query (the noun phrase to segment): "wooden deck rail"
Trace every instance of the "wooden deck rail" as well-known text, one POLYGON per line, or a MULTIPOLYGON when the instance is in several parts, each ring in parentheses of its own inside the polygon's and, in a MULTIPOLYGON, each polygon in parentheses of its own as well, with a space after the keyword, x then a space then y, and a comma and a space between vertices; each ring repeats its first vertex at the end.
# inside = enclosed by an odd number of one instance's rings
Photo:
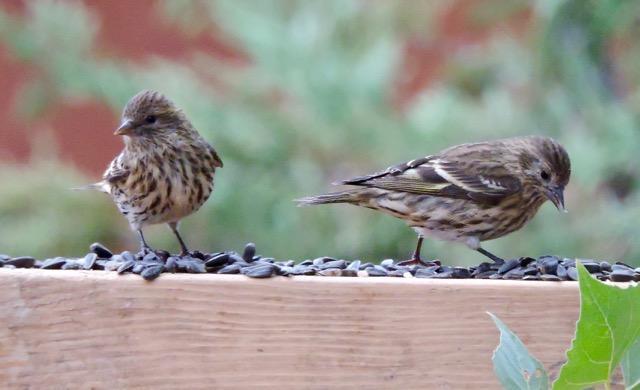
POLYGON ((555 372, 564 358, 564 350, 569 347, 580 306, 577 282, 545 282, 384 278, 280 277, 258 281, 236 275, 214 275, 164 274, 154 282, 146 282, 138 276, 95 271, 0 270, 0 388, 58 389, 62 388, 103 389, 134 388, 165 389, 365 389, 500 388, 492 370, 491 357, 498 340, 498 332, 486 311, 494 312, 516 332, 534 355, 555 372))

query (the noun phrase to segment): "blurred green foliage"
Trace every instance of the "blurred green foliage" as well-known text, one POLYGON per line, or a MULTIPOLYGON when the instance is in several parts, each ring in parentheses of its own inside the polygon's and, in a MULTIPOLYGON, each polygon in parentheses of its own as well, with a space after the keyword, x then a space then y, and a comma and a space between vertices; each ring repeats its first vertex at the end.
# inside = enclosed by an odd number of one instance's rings
MULTIPOLYGON (((468 22, 494 26, 527 7, 531 13, 530 27, 516 38, 508 28, 496 29, 481 46, 470 45, 449 53, 441 79, 420 92, 403 110, 392 105, 405 43, 411 39, 429 43, 439 38, 435 31, 438 14, 451 3, 442 1, 402 2, 261 0, 251 2, 158 0, 155 9, 164 20, 192 32, 223 35, 248 56, 249 65, 223 62, 210 53, 196 52, 178 62, 156 57, 137 64, 95 51, 98 22, 84 3, 44 0, 30 2, 24 19, 0 11, 0 38, 20 60, 36 65, 42 71, 23 90, 21 112, 36 118, 42 108, 75 98, 97 98, 109 104, 117 116, 129 97, 142 88, 160 89, 184 109, 201 133, 216 146, 226 164, 217 177, 214 196, 200 212, 184 221, 183 229, 189 241, 206 250, 238 249, 247 241, 257 242, 259 252, 283 258, 304 258, 325 255, 374 260, 406 257, 415 243, 415 234, 396 219, 347 205, 297 209, 291 199, 330 190, 332 181, 385 168, 391 164, 427 155, 453 144, 521 134, 544 134, 556 137, 569 149, 574 169, 567 195, 568 215, 559 215, 549 203, 525 229, 484 246, 505 257, 548 253, 640 262, 640 135, 638 124, 640 109, 640 69, 635 65, 640 57, 639 2, 619 0, 481 1, 468 22)), ((2 170, 4 176, 29 174, 29 180, 14 180, 14 191, 0 190, 0 249, 41 255, 62 254, 68 250, 81 252, 91 241, 112 239, 115 231, 128 236, 125 222, 101 194, 50 192, 47 202, 26 198, 32 219, 17 211, 13 193, 32 193, 37 186, 72 187, 90 181, 69 174, 47 175, 49 164, 35 163, 26 170, 2 170), (71 220, 49 210, 56 205, 77 204, 78 215, 71 220), (43 227, 49 227, 46 248, 33 247, 43 227)), ((457 245, 429 241, 423 255, 458 264, 477 262, 478 255, 457 245)), ((151 243, 175 249, 170 234, 150 235, 151 243)))
POLYGON ((118 223, 115 206, 105 207, 105 195, 89 197, 78 191, 71 191, 72 183, 79 183, 86 179, 59 163, 50 146, 36 145, 36 153, 27 168, 19 165, 5 166, 0 170, 1 195, 0 202, 0 252, 15 255, 25 255, 54 256, 65 253, 71 256, 81 256, 87 245, 95 241, 111 242, 122 239, 117 227, 118 223))

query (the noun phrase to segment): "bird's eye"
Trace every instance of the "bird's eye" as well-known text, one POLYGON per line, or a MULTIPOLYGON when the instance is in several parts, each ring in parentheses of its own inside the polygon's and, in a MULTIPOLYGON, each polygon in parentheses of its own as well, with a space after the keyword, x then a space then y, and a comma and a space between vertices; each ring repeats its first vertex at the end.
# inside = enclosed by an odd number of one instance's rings
POLYGON ((156 122, 156 117, 153 115, 149 115, 144 118, 145 122, 149 124, 152 124, 156 122))
POLYGON ((550 176, 548 172, 544 170, 542 172, 541 170, 540 177, 545 181, 546 181, 550 179, 550 176))

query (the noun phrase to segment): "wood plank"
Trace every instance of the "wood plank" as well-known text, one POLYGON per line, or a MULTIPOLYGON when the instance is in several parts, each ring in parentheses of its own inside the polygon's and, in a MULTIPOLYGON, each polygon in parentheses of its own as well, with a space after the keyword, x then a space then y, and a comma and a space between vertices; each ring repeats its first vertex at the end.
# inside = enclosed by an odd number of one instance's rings
POLYGON ((499 388, 490 363, 499 334, 485 311, 492 311, 508 324, 547 367, 558 367, 570 342, 579 310, 578 285, 574 282, 543 282, 382 278, 279 277, 257 281, 236 275, 164 275, 149 284, 137 276, 97 271, 0 270, 0 388, 82 388, 105 389, 130 388, 167 389, 229 388, 246 389, 364 389, 499 388))

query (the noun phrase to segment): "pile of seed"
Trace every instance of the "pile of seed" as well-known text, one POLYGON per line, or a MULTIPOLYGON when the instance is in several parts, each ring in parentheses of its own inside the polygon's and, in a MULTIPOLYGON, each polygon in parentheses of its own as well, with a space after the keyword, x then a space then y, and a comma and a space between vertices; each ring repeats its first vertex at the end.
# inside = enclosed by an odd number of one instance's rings
MULTIPOLYGON (((247 244, 242 254, 232 252, 203 253, 196 251, 184 256, 176 256, 162 250, 134 253, 127 251, 115 254, 102 244, 95 243, 90 246, 90 252, 83 258, 74 259, 61 257, 39 260, 29 257, 12 258, 6 255, 0 255, 0 267, 79 270, 103 270, 138 274, 147 280, 153 280, 163 272, 176 273, 198 273, 241 274, 254 278, 266 278, 274 276, 306 275, 357 277, 403 277, 407 278, 458 279, 473 278, 482 279, 529 280, 558 281, 577 280, 576 259, 562 258, 555 256, 543 256, 536 259, 528 257, 508 260, 503 263, 484 262, 472 267, 457 267, 442 265, 437 261, 424 264, 403 265, 391 259, 386 259, 377 264, 356 260, 350 261, 328 257, 310 259, 297 263, 293 260, 280 261, 273 258, 257 255, 255 245, 251 243, 247 244)), ((640 268, 635 268, 620 262, 613 264, 605 261, 579 260, 589 272, 601 280, 608 280, 618 282, 640 281, 640 268)))

